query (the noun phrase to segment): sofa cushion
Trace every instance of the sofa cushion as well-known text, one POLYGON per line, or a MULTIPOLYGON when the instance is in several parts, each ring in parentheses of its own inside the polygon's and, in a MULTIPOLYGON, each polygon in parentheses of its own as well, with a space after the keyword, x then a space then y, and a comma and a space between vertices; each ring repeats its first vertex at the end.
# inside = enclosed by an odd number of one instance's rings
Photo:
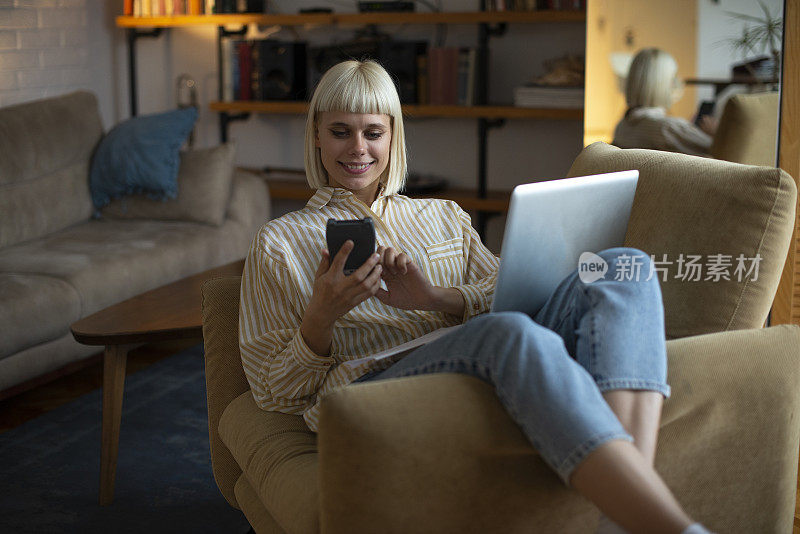
POLYGON ((2 298, 0 309, 0 322, 3 326, 3 334, 0 338, 0 359, 43 342, 47 342, 58 338, 68 329, 70 324, 80 318, 80 297, 76 290, 66 282, 57 278, 36 274, 10 273, 0 273, 0 294, 2 298))
POLYGON ((149 219, 194 221, 219 226, 224 222, 230 199, 235 150, 233 143, 229 143, 212 148, 181 152, 180 157, 180 166, 177 179, 178 195, 176 199, 162 200, 155 200, 143 195, 134 195, 113 201, 102 210, 103 217, 118 219, 149 219))
POLYGON ((247 391, 235 399, 224 411, 219 424, 219 435, 242 469, 248 481, 258 495, 273 518, 287 533, 319 533, 319 508, 318 463, 316 436, 306 425, 301 416, 264 411, 256 405, 251 392, 247 391))
POLYGON ((189 222, 152 221, 148 220, 118 221, 94 220, 42 238, 0 250, 0 273, 37 273, 59 278, 75 288, 81 299, 81 317, 145 291, 190 275, 244 257, 253 235, 253 230, 233 221, 228 221, 218 228, 189 222))
POLYGON ((117 125, 104 137, 92 159, 89 184, 94 205, 98 209, 108 204, 112 199, 140 192, 156 199, 176 198, 178 189, 177 177, 180 160, 179 150, 191 131, 197 118, 197 108, 187 108, 161 113, 134 117, 117 125))
POLYGON ((794 223, 796 188, 791 176, 776 168, 748 166, 705 158, 652 150, 620 149, 601 143, 595 143, 584 149, 572 165, 568 175, 576 176, 638 168, 640 175, 624 245, 642 250, 659 261, 673 262, 656 266, 667 270, 658 274, 663 294, 667 338, 673 338, 719 331, 761 327, 766 319, 776 291, 788 249, 794 223), (727 271, 729 280, 719 279, 703 267, 700 280, 693 281, 694 276, 679 277, 680 259, 684 260, 683 274, 690 273, 684 264, 693 256, 699 256, 698 264, 705 266, 713 262, 714 254, 733 263, 727 271), (758 276, 739 276, 734 273, 739 255, 743 255, 745 268, 758 265, 758 276), (747 260, 760 256, 761 260, 747 260))
POLYGON ((92 208, 88 185, 88 172, 91 155, 103 133, 96 97, 89 92, 77 92, 58 97, 25 103, 0 109, 0 145, 2 152, 0 159, 0 248, 43 236, 90 218, 92 208))

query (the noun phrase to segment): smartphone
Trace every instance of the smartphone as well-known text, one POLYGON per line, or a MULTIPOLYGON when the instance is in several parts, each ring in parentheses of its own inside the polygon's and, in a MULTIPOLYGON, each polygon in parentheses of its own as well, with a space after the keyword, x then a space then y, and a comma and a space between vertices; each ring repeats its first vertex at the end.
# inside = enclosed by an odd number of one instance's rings
POLYGON ((695 125, 699 127, 703 116, 712 114, 714 110, 715 105, 715 101, 703 101, 700 106, 695 120, 695 125))
POLYGON ((326 240, 331 262, 347 239, 353 240, 354 246, 347 258, 344 268, 344 272, 347 276, 358 269, 376 250, 376 237, 373 222, 369 216, 362 219, 344 220, 328 219, 326 227, 326 240))

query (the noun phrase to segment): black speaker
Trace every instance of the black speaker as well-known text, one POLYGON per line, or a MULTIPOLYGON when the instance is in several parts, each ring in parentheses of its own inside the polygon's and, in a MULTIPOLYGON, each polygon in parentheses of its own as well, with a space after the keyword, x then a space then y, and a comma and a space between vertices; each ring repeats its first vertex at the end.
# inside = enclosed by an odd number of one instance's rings
POLYGON ((253 95, 255 100, 304 100, 307 96, 307 47, 305 43, 299 42, 285 42, 269 39, 254 42, 253 51, 253 95))
POLYGON ((419 76, 418 67, 418 57, 426 55, 427 47, 427 42, 416 42, 383 40, 381 41, 357 41, 322 47, 312 48, 309 53, 309 78, 311 87, 315 86, 325 71, 339 62, 351 59, 361 60, 373 59, 379 62, 387 71, 395 82, 401 102, 408 104, 417 104, 417 85, 419 76))
POLYGON ((413 104, 418 103, 417 92, 417 85, 419 77, 418 68, 418 57, 426 55, 427 47, 427 42, 393 41, 382 41, 379 46, 378 53, 378 59, 394 80, 402 103, 413 104))

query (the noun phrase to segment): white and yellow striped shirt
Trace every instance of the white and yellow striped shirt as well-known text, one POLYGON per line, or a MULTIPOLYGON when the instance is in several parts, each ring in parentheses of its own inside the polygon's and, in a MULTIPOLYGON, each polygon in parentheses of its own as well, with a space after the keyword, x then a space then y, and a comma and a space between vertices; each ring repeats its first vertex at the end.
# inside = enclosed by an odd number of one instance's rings
POLYGON ((455 202, 441 199, 412 199, 402 195, 379 195, 370 207, 343 188, 324 187, 318 190, 304 208, 267 222, 256 235, 245 263, 241 289, 239 341, 244 369, 257 404, 266 410, 303 415, 309 427, 316 432, 319 399, 333 389, 350 383, 367 372, 388 366, 374 363, 352 369, 339 365, 345 361, 364 357, 406 342, 439 328, 459 324, 472 316, 489 311, 495 287, 499 259, 486 248, 471 225, 469 216, 455 202), (309 349, 299 332, 303 316, 312 295, 314 277, 325 243, 326 219, 354 219, 367 216, 374 220, 377 244, 407 253, 435 286, 456 288, 465 298, 465 311, 462 318, 440 312, 403 310, 386 305, 373 296, 352 309, 335 323, 330 354, 322 357, 309 349))

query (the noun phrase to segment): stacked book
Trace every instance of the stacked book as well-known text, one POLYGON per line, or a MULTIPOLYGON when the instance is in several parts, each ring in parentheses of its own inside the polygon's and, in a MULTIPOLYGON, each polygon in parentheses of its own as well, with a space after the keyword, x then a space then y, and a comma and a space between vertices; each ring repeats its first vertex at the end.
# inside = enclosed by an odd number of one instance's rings
POLYGON ((221 71, 222 75, 222 92, 220 96, 223 101, 304 100, 307 96, 307 48, 304 42, 283 42, 272 39, 254 40, 233 40, 227 39, 222 41, 223 50, 221 71))
POLYGON ((420 104, 441 105, 457 105, 470 106, 476 104, 475 90, 476 68, 476 48, 434 47, 429 49, 427 56, 420 60, 422 67, 419 71, 420 78, 418 82, 418 100, 420 104))
POLYGON ((156 16, 194 15, 233 13, 266 13, 268 0, 124 0, 123 13, 128 16, 141 16, 145 17, 156 16))
POLYGON ((584 87, 552 86, 523 86, 514 89, 514 105, 518 107, 545 108, 556 108, 579 109, 584 107, 584 87))
POLYGON ((586 0, 489 0, 488 11, 531 11, 544 10, 573 11, 586 10, 586 0))
MULTIPOLYGON (((223 101, 278 100, 305 100, 309 90, 329 66, 349 57, 371 57, 380 60, 395 80, 403 103, 416 104, 473 106, 476 102, 476 81, 477 59, 476 48, 436 47, 427 49, 419 43, 385 43, 373 47, 362 45, 356 53, 340 58, 341 50, 308 48, 305 43, 277 41, 273 39, 257 40, 244 40, 224 39, 222 43, 222 93, 220 97, 223 101)), ((358 50, 340 46, 351 53, 358 50)))

